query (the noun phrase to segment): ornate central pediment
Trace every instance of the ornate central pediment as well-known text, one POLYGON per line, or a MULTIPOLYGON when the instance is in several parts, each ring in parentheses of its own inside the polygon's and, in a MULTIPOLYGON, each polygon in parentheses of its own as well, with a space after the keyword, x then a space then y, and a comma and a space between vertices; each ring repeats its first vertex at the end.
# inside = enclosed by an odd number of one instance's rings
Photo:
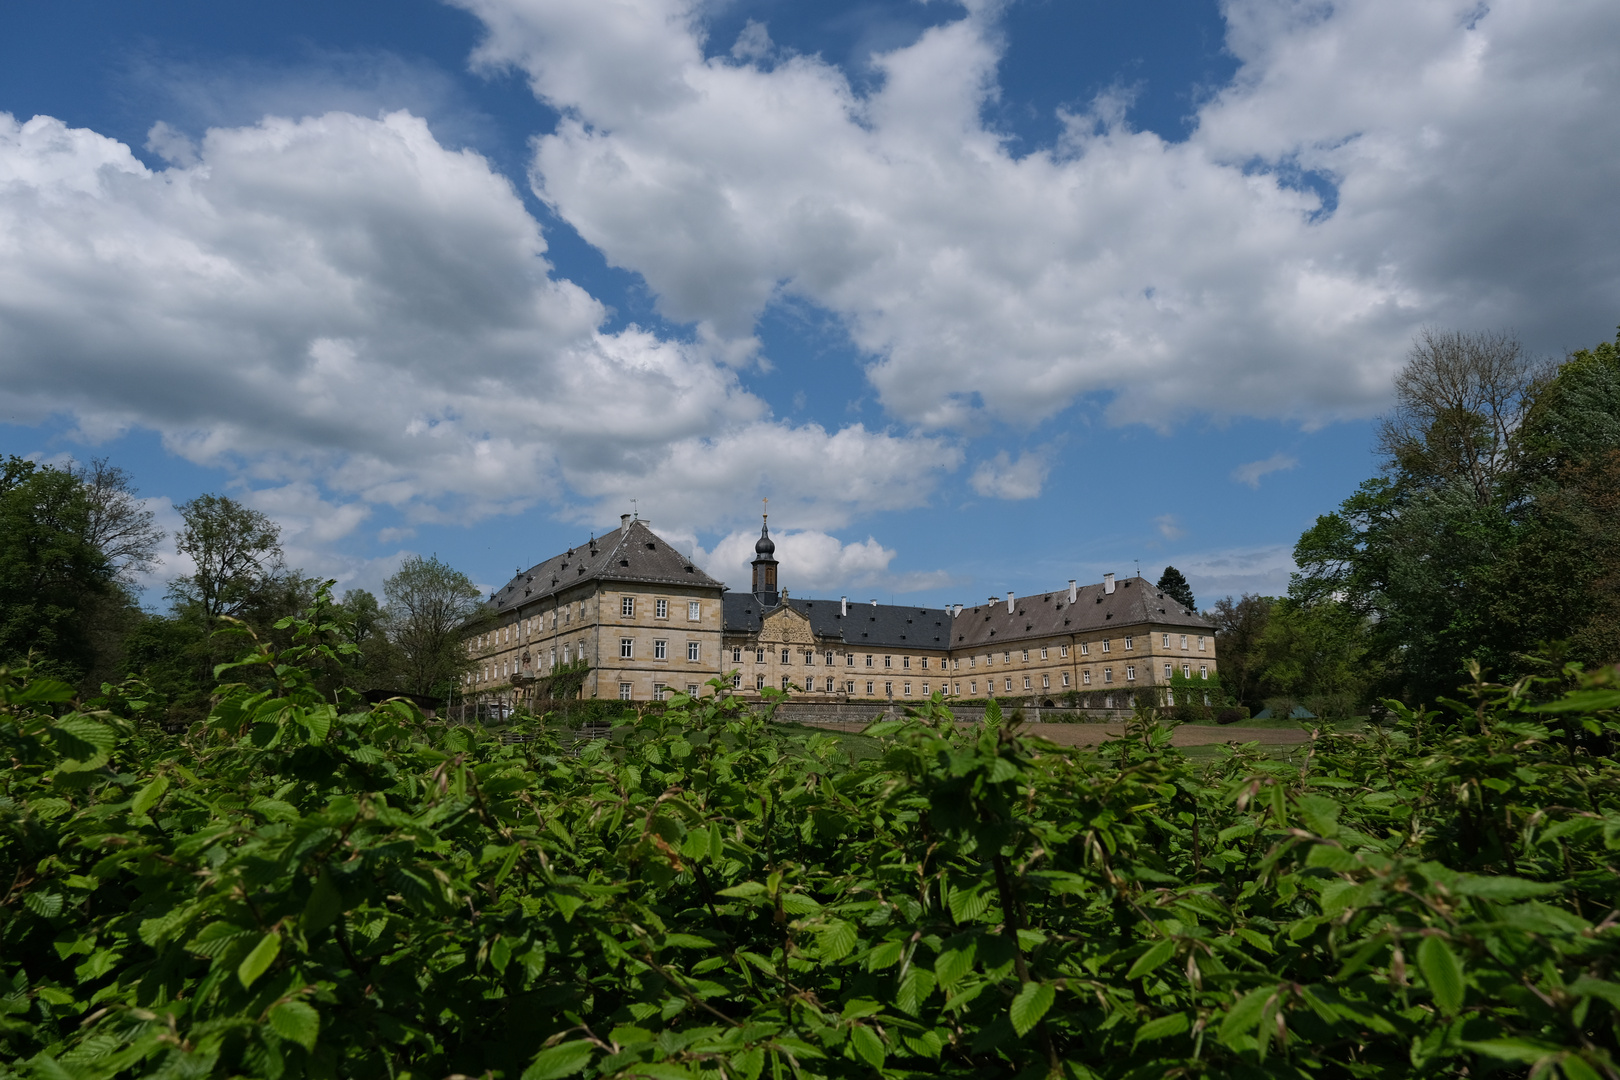
POLYGON ((809 619, 805 615, 785 605, 763 617, 761 625, 760 638, 761 643, 815 645, 815 639, 809 619))

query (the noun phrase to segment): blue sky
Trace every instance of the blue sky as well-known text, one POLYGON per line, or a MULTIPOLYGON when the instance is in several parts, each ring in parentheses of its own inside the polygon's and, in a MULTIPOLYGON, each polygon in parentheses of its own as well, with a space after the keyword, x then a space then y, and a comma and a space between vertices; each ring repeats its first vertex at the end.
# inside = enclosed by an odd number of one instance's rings
POLYGON ((70 0, 0 12, 0 424, 0 450, 56 462, 105 455, 130 470, 161 521, 201 491, 229 492, 278 518, 292 563, 374 590, 407 553, 437 553, 486 584, 607 527, 632 507, 736 586, 767 495, 788 588, 804 593, 954 602, 1177 564, 1201 597, 1285 588, 1293 539, 1371 473, 1370 426, 1419 327, 1510 328, 1547 356, 1608 337, 1619 318, 1617 8, 1609 3, 1228 0, 1141 3, 492 0, 239 4, 70 0))

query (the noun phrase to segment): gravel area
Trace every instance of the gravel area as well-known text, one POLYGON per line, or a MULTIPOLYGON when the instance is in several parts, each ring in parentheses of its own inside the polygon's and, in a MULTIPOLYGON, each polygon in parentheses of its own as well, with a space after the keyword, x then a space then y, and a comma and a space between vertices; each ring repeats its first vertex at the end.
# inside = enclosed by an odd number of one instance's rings
MULTIPOLYGON (((1177 726, 1172 732, 1171 744, 1178 747, 1233 743, 1257 743, 1269 745, 1299 744, 1308 741, 1309 734, 1299 729, 1247 727, 1240 725, 1187 725, 1177 726)), ((1105 740, 1124 737, 1124 724, 1039 724, 1026 727, 1028 733, 1065 746, 1095 747, 1105 740)))

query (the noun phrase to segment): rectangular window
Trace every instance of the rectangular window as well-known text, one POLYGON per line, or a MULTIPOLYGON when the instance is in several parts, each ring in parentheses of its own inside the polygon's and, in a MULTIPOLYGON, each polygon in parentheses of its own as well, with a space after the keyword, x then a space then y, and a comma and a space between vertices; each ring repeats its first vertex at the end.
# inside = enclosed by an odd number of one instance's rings
POLYGON ((1031 683, 1031 677, 1027 675, 1023 677, 1023 689, 1028 690, 1032 688, 1031 683))
POLYGON ((1042 688, 1045 689, 1050 688, 1050 675, 1042 673, 1042 688))
POLYGON ((922 696, 926 697, 930 696, 930 688, 928 683, 924 682, 921 686, 921 690, 922 696))
POLYGON ((1105 655, 1111 651, 1111 639, 1103 639, 1101 643, 1101 650, 1105 655))
POLYGON ((920 658, 920 666, 922 670, 928 670, 929 664, 929 659, 927 656, 920 658))
POLYGON ((698 684, 687 684, 686 689, 686 693, 688 697, 695 698, 698 696, 698 684))
POLYGON ((790 661, 790 652, 787 648, 780 649, 780 662, 787 665, 790 661))
POLYGON ((892 660, 892 656, 885 655, 883 659, 883 664, 884 668, 889 669, 893 667, 892 660))
POLYGON ((884 692, 886 697, 893 697, 893 686, 892 682, 884 682, 884 692))
POLYGON ((659 619, 668 619, 668 603, 667 599, 657 599, 655 602, 655 617, 659 619))
POLYGON ((1126 665, 1126 681, 1134 681, 1136 677, 1136 670, 1134 665, 1126 665))
POLYGON ((831 693, 835 692, 835 683, 833 677, 828 676, 825 680, 825 690, 827 693, 831 693))
POLYGON ((1068 645, 1062 645, 1060 648, 1060 658, 1067 658, 1069 654, 1069 649, 1068 645))
POLYGON ((865 657, 865 666, 869 668, 874 667, 874 656, 868 653, 865 657))
POLYGON ((954 693, 956 696, 960 696, 960 682, 954 684, 954 693))
POLYGON ((765 682, 765 676, 762 674, 756 674, 756 678, 755 689, 758 690, 763 689, 765 682))
POLYGON ((903 684, 903 696, 907 697, 911 697, 911 683, 907 682, 903 684))
POLYGON ((785 675, 781 675, 781 688, 784 692, 790 689, 790 683, 789 676, 785 675))
POLYGON ((620 638, 620 654, 621 658, 628 659, 633 657, 633 638, 620 638))
POLYGON ((619 685, 619 696, 620 700, 632 700, 632 684, 627 682, 621 682, 619 685))
POLYGON ((687 642, 687 658, 689 662, 698 662, 700 659, 700 643, 695 641, 687 642))
POLYGON ((1180 635, 1180 649, 1184 651, 1188 648, 1188 635, 1180 635))
POLYGON ((1021 651, 1021 661, 1028 662, 1030 658, 1029 649, 1025 649, 1021 651))
POLYGON ((557 655, 557 651, 555 647, 552 647, 549 652, 549 667, 555 667, 557 655))
POLYGON ((1061 685, 1067 688, 1070 684, 1070 673, 1066 671, 1061 673, 1061 685))
POLYGON ((1010 651, 1004 651, 1003 660, 1003 664, 1010 664, 1011 661, 1010 656, 1010 651))
POLYGON ((1048 650, 1045 646, 1040 649, 1040 659, 1044 661, 1048 659, 1048 650))
POLYGON ((1168 681, 1173 678, 1173 668, 1171 664, 1167 663, 1164 666, 1164 678, 1168 681))
POLYGON ((1197 637, 1197 647, 1198 651, 1206 651, 1206 640, 1205 636, 1201 635, 1197 637))
POLYGON ((688 620, 694 622, 701 621, 701 601, 688 601, 688 620))
POLYGON ((1011 676, 1005 679, 1005 690, 1009 692, 1013 689, 1011 676))
POLYGON ((1082 683, 1085 685, 1090 685, 1092 680, 1090 669, 1087 669, 1082 672, 1082 683))
POLYGON ((815 661, 815 653, 806 650, 803 655, 804 657, 804 663, 808 666, 813 666, 815 661))
POLYGON ((1124 649, 1128 651, 1133 650, 1133 636, 1127 635, 1124 639, 1124 649))
POLYGON ((1080 648, 1080 655, 1089 655, 1089 643, 1081 643, 1080 648))
POLYGON ((869 679, 866 683, 866 693, 868 697, 874 696, 875 692, 874 687, 875 683, 869 679))
POLYGON ((634 607, 635 601, 633 597, 627 596, 621 597, 621 616, 626 617, 632 617, 634 614, 634 607))
POLYGON ((763 648, 755 649, 755 659, 757 663, 765 663, 765 651, 763 648))
POLYGON ((732 652, 732 661, 735 663, 741 663, 741 647, 733 647, 732 652))
POLYGON ((741 679, 740 671, 732 674, 732 685, 734 689, 740 689, 741 679))
MULTIPOLYGON (((834 652, 830 650, 825 652, 825 664, 828 666, 834 666, 834 652)), ((829 691, 831 688, 829 685, 829 691)))
POLYGON ((1162 647, 1166 649, 1171 648, 1171 635, 1167 633, 1162 635, 1162 647))
POLYGON ((1103 671, 1103 681, 1106 685, 1112 682, 1112 671, 1111 667, 1105 667, 1103 671))
POLYGON ((845 693, 852 695, 855 693, 855 687, 856 685, 854 681, 846 681, 845 686, 845 693))
POLYGON ((655 682, 653 688, 653 696, 655 700, 661 700, 665 697, 666 685, 660 682, 655 682))
POLYGON ((909 670, 910 666, 910 657, 902 657, 902 670, 909 670))
POLYGON ((969 665, 970 669, 975 668, 976 666, 976 657, 970 655, 969 660, 969 665))
POLYGON ((658 639, 654 641, 654 660, 663 660, 667 659, 667 641, 662 639, 658 639))
POLYGON ((855 654, 846 654, 846 666, 855 666, 855 654))
POLYGON ((1200 678, 1207 680, 1208 678, 1208 665, 1200 665, 1200 678))
POLYGON ((1190 678, 1190 665, 1184 663, 1182 666, 1182 674, 1183 678, 1190 678))

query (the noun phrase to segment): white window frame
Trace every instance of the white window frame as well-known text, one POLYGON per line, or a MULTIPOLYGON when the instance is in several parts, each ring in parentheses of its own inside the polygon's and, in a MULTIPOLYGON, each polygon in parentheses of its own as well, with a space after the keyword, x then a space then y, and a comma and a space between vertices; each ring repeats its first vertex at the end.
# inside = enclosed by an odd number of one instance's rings
POLYGON ((1124 649, 1127 651, 1133 651, 1133 636, 1127 634, 1124 638, 1124 649))
POLYGON ((1113 675, 1111 667, 1104 667, 1103 672, 1104 677, 1102 681, 1106 684, 1112 684, 1113 679, 1113 675))
POLYGON ((1028 690, 1032 689, 1032 681, 1030 676, 1026 675, 1023 678, 1023 689, 1028 690))
POLYGON ((1208 665, 1200 665, 1200 679, 1207 680, 1209 676, 1208 665))
POLYGON ((1135 665, 1127 665, 1125 670, 1126 672, 1126 681, 1129 682, 1135 681, 1136 677, 1136 670, 1135 665))
POLYGON ((690 662, 699 662, 701 654, 701 643, 696 641, 691 641, 687 643, 687 660, 690 662))
POLYGON ((1082 642, 1080 645, 1080 655, 1089 655, 1089 642, 1082 642))
POLYGON ((666 660, 668 643, 666 639, 654 639, 654 660, 666 660))
POLYGON ((633 700, 633 684, 626 682, 619 682, 619 696, 620 700, 633 700))
POLYGON ((660 619, 668 619, 668 599, 660 598, 655 600, 655 618, 660 619))
POLYGON ((1070 685, 1070 674, 1067 670, 1061 673, 1061 687, 1067 687, 1070 685))
POLYGON ((696 622, 701 621, 701 601, 692 600, 688 602, 688 621, 696 622))
POLYGON ((1091 685, 1092 679, 1092 674, 1090 669, 1085 669, 1082 673, 1082 685, 1091 685))
POLYGON ((621 617, 634 617, 635 598, 631 596, 621 596, 621 617))
POLYGON ((1060 646, 1060 658, 1067 658, 1069 655, 1069 646, 1065 644, 1060 646))
POLYGON ((634 638, 625 637, 620 639, 620 659, 633 659, 634 638))

